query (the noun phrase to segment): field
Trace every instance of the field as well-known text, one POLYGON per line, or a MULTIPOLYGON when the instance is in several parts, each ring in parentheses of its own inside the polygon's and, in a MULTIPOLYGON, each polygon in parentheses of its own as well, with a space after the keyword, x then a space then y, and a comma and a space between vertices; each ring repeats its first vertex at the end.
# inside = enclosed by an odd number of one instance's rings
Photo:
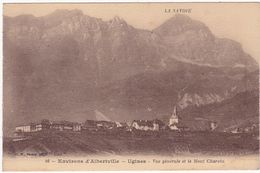
POLYGON ((257 138, 258 134, 238 134, 211 132, 184 132, 180 133, 168 131, 166 132, 147 132, 137 131, 133 132, 117 131, 89 132, 69 132, 47 131, 40 132, 27 135, 24 140, 14 141, 10 138, 4 138, 4 154, 15 156, 41 156, 52 155, 56 156, 61 155, 136 155, 150 154, 155 155, 183 155, 194 154, 217 155, 240 155, 255 154, 259 152, 259 141, 257 138))

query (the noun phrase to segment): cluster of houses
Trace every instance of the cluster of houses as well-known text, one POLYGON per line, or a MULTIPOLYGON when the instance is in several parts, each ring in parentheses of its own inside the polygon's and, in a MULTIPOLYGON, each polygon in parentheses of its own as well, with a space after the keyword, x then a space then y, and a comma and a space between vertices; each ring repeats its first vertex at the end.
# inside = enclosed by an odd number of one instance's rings
POLYGON ((36 132, 48 129, 50 129, 62 131, 81 131, 81 127, 82 127, 80 123, 71 122, 67 121, 54 121, 52 122, 48 120, 43 120, 40 122, 36 123, 32 123, 24 125, 16 126, 15 131, 16 133, 23 132, 36 132))
MULTIPOLYGON (((259 124, 253 123, 255 124, 251 124, 253 125, 242 127, 244 126, 240 127, 233 127, 230 129, 228 130, 232 133, 247 133, 255 131, 258 131, 259 129, 259 124)), ((223 131, 226 132, 226 130, 223 131)))
MULTIPOLYGON (((135 120, 131 122, 117 122, 101 120, 98 121, 94 120, 86 120, 85 123, 80 123, 65 121, 56 121, 42 120, 41 122, 35 123, 29 123, 31 124, 17 126, 15 129, 15 133, 37 132, 40 131, 48 129, 52 130, 63 131, 72 131, 76 132, 85 131, 95 131, 104 130, 121 129, 127 131, 139 130, 146 131, 154 131, 167 130, 165 129, 176 131, 188 131, 190 127, 188 127, 181 122, 177 114, 176 107, 174 107, 174 111, 169 119, 166 123, 158 119, 152 120, 135 120)), ((209 125, 210 130, 214 130, 217 126, 217 122, 210 122, 209 125)))

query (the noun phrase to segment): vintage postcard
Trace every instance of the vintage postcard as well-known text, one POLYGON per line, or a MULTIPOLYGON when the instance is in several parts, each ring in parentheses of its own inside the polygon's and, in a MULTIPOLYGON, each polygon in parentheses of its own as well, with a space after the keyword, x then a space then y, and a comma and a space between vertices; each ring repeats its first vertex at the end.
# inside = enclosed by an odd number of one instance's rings
POLYGON ((3 7, 3 87, 4 110, 3 117, 3 169, 7 171, 98 170, 187 170, 191 169, 204 170, 249 169, 255 170, 260 168, 259 151, 259 109, 260 3, 101 3, 17 4, 5 3, 3 7))

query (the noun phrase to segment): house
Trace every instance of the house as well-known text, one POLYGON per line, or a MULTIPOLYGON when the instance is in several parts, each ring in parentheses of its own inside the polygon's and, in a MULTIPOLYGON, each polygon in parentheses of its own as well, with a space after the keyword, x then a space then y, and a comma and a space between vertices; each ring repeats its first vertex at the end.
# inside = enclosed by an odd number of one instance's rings
POLYGON ((231 133, 239 133, 237 128, 232 130, 231 129, 231 133))
POLYGON ((217 126, 217 122, 210 122, 210 130, 213 131, 217 128, 218 124, 217 126))
POLYGON ((30 131, 32 132, 36 132, 37 130, 36 125, 38 124, 34 123, 30 123, 30 131))
POLYGON ((158 131, 162 128, 163 124, 163 122, 159 120, 155 119, 157 120, 135 120, 133 121, 131 126, 135 129, 140 130, 148 131, 149 130, 154 131, 158 131))
POLYGON ((39 123, 32 123, 31 126, 34 132, 35 131, 40 131, 48 129, 50 129, 50 125, 51 125, 50 121, 46 119, 43 120, 39 123))
POLYGON ((173 124, 169 125, 169 128, 172 130, 179 131, 179 127, 178 129, 177 124, 173 124))
POLYGON ((152 121, 144 120, 134 120, 132 124, 132 126, 134 129, 147 131, 148 130, 153 130, 153 125, 152 121))
POLYGON ((123 127, 123 123, 117 122, 115 122, 117 128, 123 127))
POLYGON ((81 131, 81 129, 82 125, 79 123, 73 123, 73 131, 81 131))
POLYGON ((81 131, 81 124, 73 122, 65 121, 55 121, 51 123, 51 129, 53 129, 61 131, 81 131))
POLYGON ((86 120, 82 127, 82 130, 95 131, 99 130, 97 129, 97 125, 96 121, 92 120, 86 120))
POLYGON ((15 128, 15 132, 35 132, 47 129, 51 128, 50 127, 50 121, 45 119, 40 122, 38 123, 31 123, 28 125, 24 125, 18 126, 15 128))
POLYGON ((25 125, 17 126, 15 129, 15 133, 24 132, 36 132, 49 129, 61 131, 81 131, 81 129, 82 125, 80 123, 65 121, 55 121, 51 122, 48 120, 45 119, 38 123, 30 123, 29 125, 25 125))
POLYGON ((116 124, 116 129, 121 130, 128 131, 132 131, 132 125, 131 127, 132 123, 130 122, 115 122, 116 124))
POLYGON ((179 124, 173 124, 169 126, 170 130, 179 131, 189 131, 190 130, 189 127, 182 123, 177 123, 179 124))
POLYGON ((97 121, 96 124, 97 122, 97 127, 100 129, 113 129, 117 127, 117 124, 115 122, 109 121, 97 121))
POLYGON ((73 123, 68 121, 62 121, 60 122, 62 126, 64 131, 73 131, 73 123))
POLYGON ((15 131, 16 133, 23 132, 31 132, 31 126, 29 125, 20 125, 15 127, 15 131))
POLYGON ((156 120, 153 120, 154 126, 155 124, 155 129, 156 131, 164 129, 165 125, 166 124, 162 121, 158 119, 154 119, 156 120))
POLYGON ((232 130, 231 129, 231 133, 242 133, 243 131, 243 129, 241 128, 236 128, 232 130))
POLYGON ((248 125, 245 127, 244 128, 244 132, 247 133, 252 133, 260 131, 259 130, 259 125, 255 124, 251 124, 253 125, 248 125))
POLYGON ((117 126, 117 129, 119 129, 127 131, 132 131, 131 124, 132 123, 124 122, 120 122, 120 126, 117 126))
POLYGON ((61 122, 55 121, 51 123, 51 129, 58 130, 59 131, 63 131, 63 124, 61 122))
POLYGON ((82 127, 83 130, 93 131, 104 130, 104 129, 109 130, 116 128, 122 127, 122 124, 118 122, 106 121, 102 120, 100 121, 90 120, 86 120, 82 127))

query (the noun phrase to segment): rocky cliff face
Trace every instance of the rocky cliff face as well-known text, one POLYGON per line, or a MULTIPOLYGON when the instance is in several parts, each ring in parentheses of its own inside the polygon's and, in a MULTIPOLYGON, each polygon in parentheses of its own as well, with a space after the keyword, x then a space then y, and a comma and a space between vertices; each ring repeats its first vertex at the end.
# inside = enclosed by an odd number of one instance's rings
POLYGON ((184 108, 190 105, 204 105, 210 103, 219 102, 242 91, 258 88, 258 66, 255 60, 243 51, 239 43, 226 39, 217 39, 205 25, 186 16, 178 15, 170 19, 153 31, 141 30, 128 25, 123 19, 116 17, 108 21, 84 15, 80 10, 58 10, 53 13, 42 17, 35 17, 31 15, 23 15, 12 18, 4 16, 4 53, 5 123, 10 127, 20 122, 25 122, 33 119, 50 118, 55 118, 79 120, 92 119, 93 110, 97 109, 116 120, 121 120, 137 118, 149 118, 170 112, 174 104, 179 103, 180 107, 184 108))
POLYGON ((212 103, 215 103, 223 101, 226 98, 219 95, 211 93, 212 94, 206 94, 199 96, 201 95, 195 94, 191 94, 185 93, 181 100, 178 103, 178 104, 181 108, 182 109, 186 108, 187 106, 194 105, 198 106, 205 105, 212 103))
POLYGON ((253 70, 257 69, 256 62, 247 54, 243 51, 241 46, 239 43, 232 40, 216 38, 211 32, 206 25, 199 21, 195 21, 188 17, 183 15, 176 15, 154 30, 163 40, 170 55, 170 57, 175 58, 182 61, 203 65, 216 66, 222 66, 237 67, 241 66, 253 69, 253 70))
POLYGON ((241 92, 230 98, 218 103, 209 104, 202 106, 196 106, 196 105, 188 107, 180 112, 180 116, 187 121, 191 127, 196 125, 196 120, 213 121, 217 122, 218 126, 217 130, 222 131, 227 130, 225 131, 229 131, 232 129, 239 127, 249 127, 255 124, 255 125, 259 124, 259 94, 258 90, 253 90, 249 91, 241 92))

